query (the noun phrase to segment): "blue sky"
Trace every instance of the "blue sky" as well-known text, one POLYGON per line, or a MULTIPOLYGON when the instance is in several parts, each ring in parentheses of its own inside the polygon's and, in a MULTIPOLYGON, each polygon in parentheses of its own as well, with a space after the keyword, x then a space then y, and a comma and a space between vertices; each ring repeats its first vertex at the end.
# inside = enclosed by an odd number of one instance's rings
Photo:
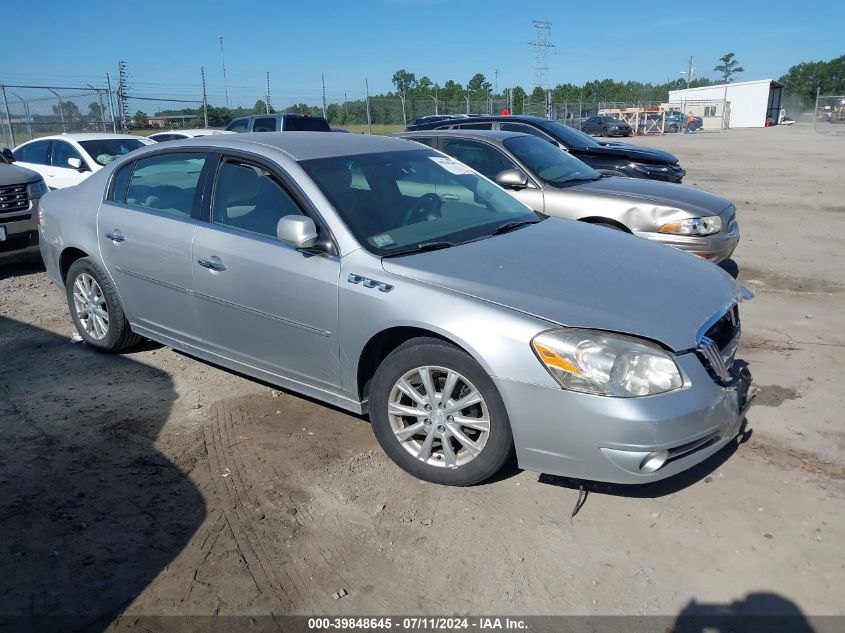
POLYGON ((0 53, 0 81, 10 84, 82 85, 102 82, 107 71, 115 82, 118 59, 126 60, 134 93, 195 99, 199 91, 199 67, 205 65, 211 103, 223 104, 223 81, 218 36, 223 35, 231 105, 250 105, 264 93, 265 73, 269 71, 274 105, 320 101, 320 74, 325 74, 328 101, 364 96, 364 78, 368 77, 371 94, 389 90, 392 73, 402 67, 443 84, 448 78, 464 83, 476 72, 483 72, 491 82, 498 67, 500 88, 519 84, 530 90, 534 63, 532 19, 549 20, 556 52, 548 58, 551 84, 607 78, 659 82, 678 77, 692 54, 698 75, 711 76, 720 55, 732 50, 746 70, 738 79, 776 78, 799 61, 830 59, 845 53, 845 2, 817 2, 812 9, 794 1, 631 2, 627 3, 475 0, 360 0, 356 2, 253 2, 227 3, 146 0, 141 3, 33 1, 3 3, 3 35, 0 53))

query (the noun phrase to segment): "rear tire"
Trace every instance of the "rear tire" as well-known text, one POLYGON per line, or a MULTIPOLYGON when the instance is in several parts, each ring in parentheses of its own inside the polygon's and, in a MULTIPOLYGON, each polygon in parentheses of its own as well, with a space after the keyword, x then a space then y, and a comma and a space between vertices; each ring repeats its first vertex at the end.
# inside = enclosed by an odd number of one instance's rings
POLYGON ((513 440, 506 408, 491 378, 471 356, 453 345, 436 338, 417 338, 409 341, 397 348, 382 362, 374 376, 370 393, 370 418, 375 436, 385 452, 401 468, 419 479, 443 485, 466 486, 483 482, 499 471, 513 452, 513 440))
POLYGON ((119 352, 138 343, 142 338, 132 332, 126 318, 116 290, 110 278, 100 266, 90 258, 86 257, 77 260, 70 266, 65 283, 68 306, 74 324, 80 337, 93 348, 103 352, 112 353, 119 352))

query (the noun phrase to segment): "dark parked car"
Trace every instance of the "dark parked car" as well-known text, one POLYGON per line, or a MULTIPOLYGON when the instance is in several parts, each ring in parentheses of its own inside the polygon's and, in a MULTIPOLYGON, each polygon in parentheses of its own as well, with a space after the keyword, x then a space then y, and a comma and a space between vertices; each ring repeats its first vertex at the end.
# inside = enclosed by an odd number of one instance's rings
POLYGON ((643 178, 680 183, 687 172, 678 164, 678 158, 668 152, 614 142, 598 142, 590 136, 557 121, 535 116, 519 115, 515 116, 486 116, 469 119, 438 121, 407 126, 406 132, 439 129, 455 129, 496 130, 527 133, 544 139, 564 149, 602 174, 643 178))
POLYGON ((632 130, 630 125, 612 116, 600 115, 587 118, 581 124, 581 131, 587 134, 598 135, 605 137, 614 136, 631 136, 632 130))

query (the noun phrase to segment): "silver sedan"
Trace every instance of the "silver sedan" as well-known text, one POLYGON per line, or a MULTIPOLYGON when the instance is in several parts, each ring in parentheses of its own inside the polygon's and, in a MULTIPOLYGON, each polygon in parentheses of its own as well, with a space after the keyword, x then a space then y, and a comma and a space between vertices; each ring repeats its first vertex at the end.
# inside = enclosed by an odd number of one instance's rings
POLYGON ((739 338, 738 287, 728 274, 690 255, 577 222, 541 217, 491 182, 444 154, 397 138, 292 132, 283 134, 224 135, 152 145, 109 165, 78 186, 47 194, 40 207, 41 252, 49 275, 66 292, 71 318, 90 348, 117 353, 146 336, 197 357, 369 417, 378 442, 397 464, 420 479, 463 486, 482 481, 497 472, 514 451, 521 468, 587 479, 627 483, 651 481, 678 473, 707 458, 739 434, 746 409, 749 375, 733 362, 739 338))
POLYGON ((549 215, 579 220, 626 232, 687 251, 717 263, 731 256, 739 241, 739 227, 736 220, 736 208, 729 200, 694 188, 655 180, 607 176, 600 174, 583 162, 539 137, 513 132, 458 130, 438 130, 434 131, 403 133, 398 136, 434 147, 468 165, 506 189, 515 197, 535 209, 549 215))

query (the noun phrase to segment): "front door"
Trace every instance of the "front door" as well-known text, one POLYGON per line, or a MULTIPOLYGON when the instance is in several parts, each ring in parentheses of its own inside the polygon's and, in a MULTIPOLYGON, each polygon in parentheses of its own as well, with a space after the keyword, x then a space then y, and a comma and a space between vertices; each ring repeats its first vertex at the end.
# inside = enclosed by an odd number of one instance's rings
POLYGON ((303 214, 303 210, 275 169, 266 164, 225 156, 218 167, 212 196, 209 221, 198 224, 193 246, 193 275, 199 322, 205 348, 231 359, 296 380, 301 380, 335 390, 340 387, 338 329, 338 282, 340 267, 338 257, 300 252, 276 239, 276 225, 282 216, 303 214))
POLYGON ((50 159, 50 179, 49 186, 57 189, 77 185, 90 175, 90 170, 82 156, 73 145, 65 141, 53 140, 51 144, 50 159), (82 172, 72 166, 67 162, 71 159, 77 159, 86 171, 82 172))
POLYGON ((151 156, 126 165, 116 173, 109 200, 103 201, 98 216, 98 237, 102 258, 119 291, 122 302, 131 323, 163 336, 181 340, 190 344, 199 342, 193 295, 191 244, 196 226, 195 211, 199 204, 199 184, 206 159, 205 153, 175 151, 151 156))

